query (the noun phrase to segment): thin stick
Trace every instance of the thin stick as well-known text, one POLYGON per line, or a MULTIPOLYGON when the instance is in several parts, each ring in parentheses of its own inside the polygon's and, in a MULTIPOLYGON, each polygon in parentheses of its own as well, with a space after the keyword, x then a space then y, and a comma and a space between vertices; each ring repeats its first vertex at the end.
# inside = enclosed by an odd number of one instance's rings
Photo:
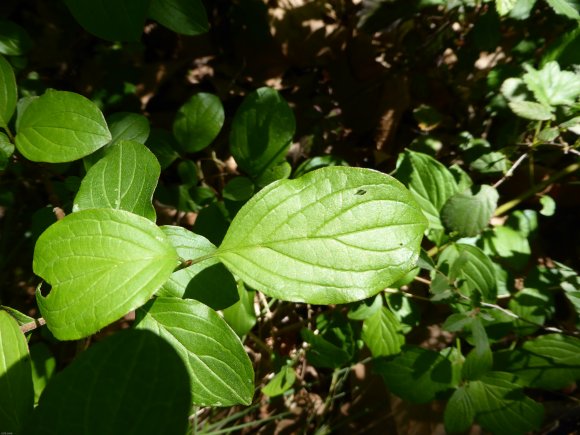
POLYGON ((20 326, 20 330, 24 333, 27 333, 39 327, 43 326, 47 323, 46 322, 44 318, 40 317, 41 318, 36 319, 32 322, 26 323, 20 326))

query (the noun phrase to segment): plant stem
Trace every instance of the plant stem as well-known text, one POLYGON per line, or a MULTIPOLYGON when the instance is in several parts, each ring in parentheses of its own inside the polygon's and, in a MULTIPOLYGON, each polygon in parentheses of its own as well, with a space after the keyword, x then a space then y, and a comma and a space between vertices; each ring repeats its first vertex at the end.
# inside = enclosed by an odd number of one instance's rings
POLYGON ((20 330, 24 333, 30 332, 31 331, 46 324, 46 320, 41 317, 37 319, 36 319, 32 322, 26 323, 20 326, 20 330))
POLYGON ((494 216, 499 216, 504 214, 518 205, 526 199, 543 190, 547 187, 561 178, 571 174, 580 169, 580 162, 576 162, 557 172, 547 179, 535 185, 514 199, 503 204, 496 209, 494 216))

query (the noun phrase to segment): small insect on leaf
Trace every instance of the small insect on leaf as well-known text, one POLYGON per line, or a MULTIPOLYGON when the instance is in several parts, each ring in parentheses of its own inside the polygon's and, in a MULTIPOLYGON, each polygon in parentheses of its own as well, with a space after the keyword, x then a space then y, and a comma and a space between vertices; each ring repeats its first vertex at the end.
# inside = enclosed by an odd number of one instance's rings
POLYGON ((366 194, 366 190, 360 189, 354 194, 357 195, 362 195, 366 194))

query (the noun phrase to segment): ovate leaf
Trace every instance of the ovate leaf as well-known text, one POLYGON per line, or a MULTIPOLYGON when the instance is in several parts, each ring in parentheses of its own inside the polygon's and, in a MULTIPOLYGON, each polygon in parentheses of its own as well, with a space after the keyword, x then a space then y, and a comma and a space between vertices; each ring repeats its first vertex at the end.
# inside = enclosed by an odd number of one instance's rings
POLYGON ((18 56, 26 54, 33 45, 33 41, 25 29, 19 25, 11 21, 0 19, 0 53, 9 56, 18 56))
POLYGON ((476 291, 480 293, 485 301, 494 302, 496 298, 497 286, 495 272, 491 259, 480 249, 471 245, 461 244, 456 244, 459 255, 453 262, 450 268, 449 275, 452 280, 458 278, 464 281, 462 288, 466 290, 470 294, 476 291))
POLYGON ((190 98, 178 111, 173 126, 173 134, 184 151, 191 153, 205 149, 217 137, 223 125, 225 117, 224 110, 220 100, 217 96, 207 93, 199 93, 190 98))
POLYGON ((209 26, 205 9, 201 0, 151 0, 149 11, 149 17, 157 21, 174 32, 187 35, 195 35, 207 32, 209 26))
POLYGON ((123 140, 128 141, 134 141, 143 144, 147 141, 150 131, 150 125, 148 120, 145 116, 135 113, 119 112, 113 114, 107 118, 107 121, 112 137, 111 145, 123 140))
POLYGON ((138 41, 144 26, 150 1, 148 0, 102 0, 98 1, 88 0, 65 0, 65 3, 74 17, 85 30, 100 38, 112 41, 138 41))
POLYGON ((553 8, 556 13, 567 16, 569 18, 576 20, 580 20, 580 3, 576 0, 547 0, 548 4, 553 8))
POLYGON ((0 128, 6 129, 8 124, 14 113, 16 107, 17 97, 17 89, 15 76, 12 67, 5 58, 0 55, 0 128))
POLYGON ((286 391, 290 389, 294 383, 296 378, 296 374, 295 370, 291 367, 287 366, 283 366, 279 372, 262 388, 262 392, 266 395, 270 397, 278 396, 282 394, 286 391))
POLYGON ((414 152, 407 150, 401 163, 397 169, 396 178, 406 185, 413 194, 428 220, 430 229, 441 229, 442 227, 439 214, 440 210, 450 197, 454 195, 458 190, 457 184, 451 172, 442 164, 430 156, 422 153, 414 152))
POLYGON ((515 114, 523 118, 531 120, 548 120, 553 118, 550 108, 538 103, 526 101, 510 101, 508 104, 509 106, 515 114))
POLYGON ((367 298, 394 282, 415 265, 426 221, 412 196, 399 182, 384 174, 366 169, 339 167, 329 167, 310 172, 296 180, 283 180, 270 184, 246 203, 235 217, 217 253, 218 257, 234 273, 252 287, 278 299, 319 304, 344 303, 367 298))
POLYGON ((475 419, 483 428, 495 434, 523 434, 539 428, 542 422, 544 410, 542 406, 525 395, 520 387, 514 383, 514 376, 510 374, 501 372, 490 372, 477 381, 473 381, 468 384, 467 391, 470 397, 475 413, 475 419))
POLYGON ((180 258, 186 261, 193 260, 194 264, 173 273, 169 279, 158 292, 158 296, 167 296, 196 299, 216 310, 223 309, 232 305, 238 300, 238 293, 236 281, 230 272, 213 256, 217 249, 211 242, 202 236, 191 232, 182 227, 172 226, 164 226, 162 229, 176 250, 180 258), (202 261, 196 261, 202 257, 208 257, 202 261))
POLYGON ((373 357, 389 356, 399 353, 405 341, 404 337, 401 331, 401 325, 399 321, 391 311, 387 307, 383 307, 363 322, 362 333, 362 338, 364 342, 369 348, 373 357))
POLYGON ((268 168, 276 166, 283 162, 288 150, 295 131, 295 120, 292 111, 285 100, 273 89, 264 87, 257 90, 246 97, 236 113, 232 125, 230 137, 230 149, 238 165, 249 174, 254 177, 260 177, 268 168))
POLYGON ((24 423, 32 411, 34 402, 34 392, 32 382, 31 366, 28 351, 27 341, 18 324, 6 311, 0 309, 0 427, 3 431, 20 432, 24 423))
POLYGON ((403 350, 402 354, 389 361, 380 359, 375 361, 375 369, 382 377, 391 392, 406 400, 416 403, 427 403, 435 399, 437 393, 453 388, 452 366, 450 361, 437 352, 416 347, 410 347, 403 350))
POLYGON ((44 95, 30 102, 18 122, 18 133, 16 137, 16 147, 29 160, 41 162, 67 162, 79 159, 99 149, 111 140, 111 136, 104 118, 97 106, 89 100, 82 96, 71 92, 48 90, 44 95))
POLYGON ((237 335, 216 312, 198 301, 172 298, 157 298, 138 310, 138 327, 153 331, 172 345, 186 363, 191 379, 191 388, 194 404, 202 406, 229 406, 237 404, 250 404, 254 393, 253 370, 251 363, 237 335))
POLYGON ((60 340, 74 340, 90 335, 146 302, 167 280, 178 263, 175 250, 161 230, 151 221, 126 211, 110 209, 94 209, 80 211, 67 216, 50 227, 40 236, 35 247, 33 266, 33 271, 53 287, 50 293, 46 298, 37 290, 37 302, 51 332, 60 340))
POLYGON ((557 334, 548 334, 526 342, 521 348, 510 350, 503 350, 495 353, 494 366, 496 370, 506 371, 514 374, 521 385, 542 389, 555 390, 563 388, 580 379, 580 339, 573 337, 557 334))
POLYGON ((479 234, 488 224, 496 208, 499 196, 496 189, 487 185, 481 185, 456 194, 448 199, 441 211, 441 217, 446 228, 450 231, 457 232, 460 237, 470 237, 479 234))
POLYGON ((112 147, 108 153, 89 169, 82 182, 74 201, 73 210, 82 210, 98 208, 109 208, 129 211, 155 221, 156 213, 152 203, 152 198, 160 173, 160 166, 155 156, 146 146, 134 141, 121 141, 112 147))
POLYGON ((117 434, 156 434, 181 435, 187 431, 188 417, 191 407, 191 397, 188 372, 182 360, 170 344, 149 331, 126 330, 121 331, 91 347, 80 355, 64 370, 56 375, 42 394, 39 403, 25 432, 31 434, 75 435, 81 433, 88 435, 117 434))

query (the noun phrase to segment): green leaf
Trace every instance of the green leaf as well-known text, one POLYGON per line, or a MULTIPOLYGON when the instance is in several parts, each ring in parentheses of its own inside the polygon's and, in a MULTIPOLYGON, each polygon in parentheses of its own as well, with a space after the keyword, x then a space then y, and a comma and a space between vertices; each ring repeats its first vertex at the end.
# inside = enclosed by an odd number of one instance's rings
POLYGON ((467 389, 476 415, 475 419, 483 428, 495 434, 502 435, 523 434, 539 428, 543 420, 544 407, 525 395, 520 387, 514 383, 514 376, 508 373, 496 372, 490 372, 477 381, 473 381, 468 384, 467 389))
POLYGON ((296 180, 283 180, 270 184, 246 203, 235 217, 217 253, 221 261, 235 274, 252 287, 278 299, 319 304, 346 303, 370 297, 397 280, 415 265, 426 221, 410 193, 393 178, 373 170, 343 167, 328 167, 311 172, 296 180))
POLYGON ((142 33, 146 19, 149 6, 150 0, 101 0, 96 2, 92 0, 63 0, 74 17, 85 30, 100 38, 112 41, 138 41, 142 33))
POLYGON ((182 149, 189 153, 197 152, 209 146, 219 133, 223 125, 225 117, 224 110, 220 100, 217 96, 207 93, 200 93, 191 97, 178 111, 173 126, 173 133, 179 144, 182 149))
POLYGON ((296 378, 296 374, 295 370, 291 367, 287 366, 283 366, 279 372, 262 388, 262 393, 270 397, 273 397, 281 395, 292 387, 294 383, 296 378))
POLYGON ((293 113, 285 100, 273 89, 265 87, 257 90, 247 96, 235 114, 230 135, 230 146, 231 152, 240 167, 253 177, 258 177, 269 168, 276 166, 284 161, 295 131, 295 121, 293 113))
POLYGON ((568 71, 561 71, 558 63, 554 61, 546 63, 541 70, 536 70, 529 65, 525 65, 527 73, 522 77, 527 86, 533 93, 535 97, 543 106, 572 105, 580 94, 580 74, 568 71))
POLYGON ((14 152, 15 148, 10 141, 8 137, 4 133, 0 133, 0 171, 5 170, 9 163, 10 159, 14 152))
POLYGON ((469 386, 462 386, 455 391, 449 400, 445 409, 444 418, 445 430, 449 433, 457 433, 466 432, 471 426, 475 417, 475 409, 468 391, 469 386))
POLYGON ((33 408, 34 392, 32 383, 31 366, 28 351, 27 341, 18 324, 6 311, 0 310, 0 392, 0 428, 4 431, 19 433, 23 424, 28 419, 33 408))
POLYGON ((238 284, 238 293, 239 301, 223 310, 223 316, 226 321, 239 337, 243 337, 253 328, 256 323, 256 315, 254 307, 254 299, 255 291, 249 290, 246 289, 241 281, 238 284))
POLYGON ((507 15, 514 7, 517 1, 518 0, 496 0, 496 8, 499 15, 507 15))
POLYGON ((138 328, 151 330, 171 344, 185 362, 191 379, 191 388, 194 404, 202 406, 229 406, 237 404, 250 405, 254 393, 253 372, 252 364, 236 334, 216 312, 198 301, 172 298, 156 298, 138 310, 138 328))
POLYGON ((453 387, 452 365, 450 361, 437 352, 416 347, 410 347, 404 349, 400 355, 389 361, 382 359, 376 360, 374 364, 375 370, 381 375, 389 390, 398 396, 413 403, 427 403, 435 399, 436 395, 453 387))
POLYGON ((543 293, 535 289, 528 288, 524 288, 515 295, 510 301, 508 306, 510 310, 524 320, 515 320, 514 323, 517 329, 518 335, 531 335, 537 331, 540 327, 528 322, 532 322, 543 326, 547 313, 545 307, 554 303, 553 299, 549 293, 543 293))
POLYGON ((33 47, 33 42, 26 30, 17 24, 11 21, 0 19, 0 53, 9 56, 20 56, 25 54, 33 47))
POLYGON ((405 341, 404 337, 401 331, 401 324, 394 314, 387 307, 383 307, 372 316, 363 321, 361 338, 370 350, 374 358, 385 356, 395 355, 401 351, 401 347, 405 341))
POLYGON ((449 275, 451 279, 459 278, 465 281, 462 287, 467 290, 469 295, 476 291, 480 293, 485 301, 494 302, 496 298, 496 292, 497 290, 495 272, 492 261, 489 258, 483 251, 476 247, 464 244, 456 244, 460 256, 453 262, 450 268, 449 275))
POLYGON ((542 205, 542 209, 538 212, 542 215, 545 216, 553 216, 555 212, 556 207, 556 203, 554 199, 548 195, 543 195, 540 199, 540 204, 542 205))
POLYGON ((304 341, 309 344, 306 355, 309 362, 315 367, 332 368, 339 368, 351 362, 354 354, 354 339, 351 324, 343 317, 336 313, 330 314, 322 314, 317 317, 317 333, 305 328, 301 329, 301 335, 304 341))
POLYGON ((462 370, 462 378, 469 380, 473 380, 478 379, 491 370, 493 365, 493 357, 486 332, 484 328, 480 317, 475 317, 471 323, 472 336, 475 344, 475 348, 470 351, 465 360, 462 370))
POLYGON ((245 177, 235 177, 228 182, 224 188, 222 194, 224 198, 233 201, 245 201, 251 198, 254 193, 255 189, 255 185, 249 178, 245 177))
POLYGON ((580 20, 580 3, 576 0, 547 0, 548 4, 552 7, 557 14, 565 15, 569 18, 576 20, 580 20))
POLYGON ((524 343, 521 348, 499 351, 494 354, 494 369, 513 373, 521 385, 536 388, 551 390, 556 390, 567 387, 575 381, 580 380, 580 339, 573 337, 557 334, 548 334, 524 343))
POLYGON ((487 185, 481 185, 456 194, 448 199, 441 211, 441 216, 447 230, 457 232, 460 237, 470 237, 479 234, 488 224, 496 208, 499 196, 496 189, 487 185))
POLYGON ((215 310, 225 309, 238 301, 238 293, 236 281, 230 272, 213 256, 217 248, 212 243, 202 236, 193 233, 181 227, 173 226, 163 226, 161 228, 177 252, 178 256, 184 260, 194 260, 204 257, 208 258, 173 273, 169 279, 158 292, 158 296, 166 296, 195 299, 209 306, 215 310))
POLYGON ((18 124, 18 131, 15 144, 19 151, 28 159, 33 161, 54 163, 74 161, 88 155, 105 145, 112 139, 103 115, 94 103, 82 96, 71 92, 48 90, 45 94, 29 103, 18 124))
POLYGON ((533 102, 525 101, 510 101, 508 104, 509 106, 515 114, 523 118, 531 120, 539 120, 539 121, 552 119, 553 116, 549 108, 541 104, 533 102))
POLYGON ((174 32, 186 35, 197 35, 208 31, 209 26, 205 9, 201 0, 151 0, 149 11, 149 17, 157 21, 174 32))
POLYGON ((60 340, 74 340, 90 335, 146 302, 167 280, 178 263, 175 250, 160 229, 149 220, 122 210, 104 209, 92 209, 71 214, 51 226, 40 237, 35 245, 33 271, 53 287, 47 298, 37 291, 37 303, 50 331, 60 340))
POLYGON ((0 128, 6 129, 11 118, 16 108, 17 96, 17 88, 15 76, 12 67, 5 58, 0 55, 0 128))
POLYGON ((518 231, 508 226, 502 226, 494 227, 492 231, 486 231, 483 235, 482 240, 484 244, 484 251, 490 255, 498 257, 500 261, 517 270, 522 270, 528 262, 531 252, 531 248, 525 231, 518 231))
POLYGON ((128 211, 144 217, 152 221, 156 221, 156 213, 152 203, 152 198, 160 173, 160 166, 155 156, 142 143, 131 141, 121 141, 112 147, 106 155, 90 168, 83 180, 74 201, 73 211, 100 208, 108 208, 128 211))
POLYGON ((380 294, 359 302, 355 302, 347 314, 347 317, 352 320, 365 320, 371 317, 377 313, 383 306, 383 298, 381 294, 380 294))
POLYGON ((140 114, 125 112, 119 112, 111 115, 107 118, 108 127, 112 136, 112 139, 110 145, 114 145, 120 141, 134 141, 143 144, 147 141, 150 133, 150 125, 148 119, 144 116, 140 114))
POLYGON ((170 344, 149 331, 133 330, 123 330, 97 343, 81 354, 65 369, 54 377, 44 391, 25 433, 30 434, 72 435, 82 433, 87 435, 152 434, 182 435, 186 432, 191 404, 188 373, 180 357, 170 344))
POLYGON ((428 155, 407 150, 401 163, 397 169, 395 177, 408 187, 419 204, 429 222, 430 229, 437 229, 442 227, 439 215, 440 210, 450 197, 454 195, 458 190, 457 184, 451 172, 442 164, 428 155))
POLYGON ((30 346, 30 356, 32 363, 32 378, 34 389, 34 399, 35 403, 38 403, 39 397, 54 374, 56 367, 56 360, 48 347, 41 341, 30 346))

